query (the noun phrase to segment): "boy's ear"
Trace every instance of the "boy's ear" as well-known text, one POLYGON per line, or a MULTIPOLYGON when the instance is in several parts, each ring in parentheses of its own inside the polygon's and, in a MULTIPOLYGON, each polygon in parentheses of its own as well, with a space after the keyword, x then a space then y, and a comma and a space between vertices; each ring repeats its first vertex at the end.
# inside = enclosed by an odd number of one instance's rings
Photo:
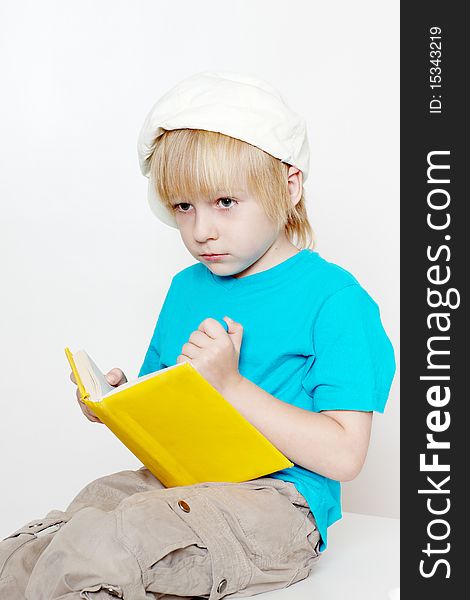
POLYGON ((290 165, 288 172, 288 189, 291 200, 294 207, 300 200, 302 196, 303 175, 301 171, 296 167, 290 165))

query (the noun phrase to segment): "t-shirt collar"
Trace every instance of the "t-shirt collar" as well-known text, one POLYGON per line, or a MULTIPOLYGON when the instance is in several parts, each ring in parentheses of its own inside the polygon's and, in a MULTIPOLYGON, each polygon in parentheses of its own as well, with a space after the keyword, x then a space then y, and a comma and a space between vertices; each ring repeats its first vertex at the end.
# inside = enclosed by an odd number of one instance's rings
POLYGON ((292 256, 278 264, 265 270, 243 277, 237 278, 232 275, 221 276, 213 273, 210 269, 206 267, 207 272, 210 278, 217 284, 231 290, 244 289, 259 285, 264 285, 272 283, 285 277, 286 272, 298 266, 306 257, 307 253, 316 253, 310 249, 303 249, 292 256))

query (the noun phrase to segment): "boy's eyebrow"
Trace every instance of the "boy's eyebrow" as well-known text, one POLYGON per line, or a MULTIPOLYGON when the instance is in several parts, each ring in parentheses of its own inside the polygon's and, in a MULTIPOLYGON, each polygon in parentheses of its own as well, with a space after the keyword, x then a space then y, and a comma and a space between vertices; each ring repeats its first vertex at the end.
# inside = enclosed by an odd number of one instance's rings
POLYGON ((235 196, 239 196, 243 195, 247 193, 247 191, 243 189, 235 189, 237 190, 232 190, 232 193, 228 193, 225 191, 221 191, 215 194, 219 197, 221 197, 228 196, 226 197, 235 196))
POLYGON ((244 192, 243 188, 237 188, 231 190, 232 194, 229 194, 227 189, 219 189, 214 191, 214 195, 219 195, 217 196, 226 195, 232 195, 244 193, 244 192))
POLYGON ((172 204, 175 204, 185 202, 191 203, 194 202, 204 202, 209 203, 218 198, 229 197, 239 197, 242 195, 246 194, 246 190, 235 190, 231 192, 233 193, 229 193, 222 191, 215 192, 211 198, 205 198, 201 200, 198 198, 179 200, 176 199, 172 200, 172 204))

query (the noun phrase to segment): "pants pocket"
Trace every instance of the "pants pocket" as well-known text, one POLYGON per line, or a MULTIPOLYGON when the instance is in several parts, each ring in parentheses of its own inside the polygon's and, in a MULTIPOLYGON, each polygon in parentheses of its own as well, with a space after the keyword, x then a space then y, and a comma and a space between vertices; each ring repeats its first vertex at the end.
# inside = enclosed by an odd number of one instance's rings
POLYGON ((171 567, 175 565, 181 554, 202 555, 207 551, 202 541, 198 536, 178 515, 166 499, 151 492, 136 495, 121 504, 117 510, 117 518, 118 536, 138 559, 139 563, 143 569, 150 569, 157 564, 162 567, 171 567))
POLYGON ((182 509, 178 507, 174 492, 168 493, 165 489, 164 493, 154 492, 139 494, 121 504, 116 512, 118 540, 131 551, 138 561, 141 570, 143 585, 146 591, 154 593, 159 598, 161 594, 178 597, 209 595, 212 584, 211 558, 207 546, 195 531, 185 521, 178 511, 189 510, 200 511, 184 502, 181 503, 182 509))
MULTIPOLYGON (((263 485, 251 482, 227 486, 213 487, 206 498, 217 510, 230 529, 245 559, 239 588, 232 597, 245 597, 287 587, 309 575, 313 565, 319 558, 315 550, 316 540, 319 536, 314 519, 309 518, 305 507, 298 508, 294 503, 298 498, 298 493, 290 487, 269 484, 263 485)), ((237 557, 239 563, 243 562, 237 557)))
POLYGON ((279 493, 275 488, 269 487, 263 488, 231 487, 217 490, 220 500, 220 507, 226 519, 239 540, 253 560, 258 563, 264 563, 280 559, 285 560, 297 546, 304 543, 309 523, 313 526, 303 513, 292 504, 287 497, 279 493))

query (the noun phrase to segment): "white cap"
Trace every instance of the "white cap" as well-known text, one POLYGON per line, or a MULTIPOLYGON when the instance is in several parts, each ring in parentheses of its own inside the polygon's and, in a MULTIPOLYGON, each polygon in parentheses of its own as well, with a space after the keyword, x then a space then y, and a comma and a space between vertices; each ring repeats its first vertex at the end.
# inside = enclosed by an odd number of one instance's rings
POLYGON ((304 182, 308 176, 309 160, 309 148, 305 121, 288 107, 277 90, 268 83, 253 76, 230 72, 207 71, 192 76, 180 82, 156 102, 147 116, 140 132, 137 145, 140 167, 143 174, 149 178, 148 201, 153 213, 163 222, 173 227, 177 227, 175 218, 159 198, 150 174, 150 160, 155 147, 155 140, 168 130, 183 129, 200 129, 217 132, 246 142, 259 148, 284 162, 301 170, 304 182))

